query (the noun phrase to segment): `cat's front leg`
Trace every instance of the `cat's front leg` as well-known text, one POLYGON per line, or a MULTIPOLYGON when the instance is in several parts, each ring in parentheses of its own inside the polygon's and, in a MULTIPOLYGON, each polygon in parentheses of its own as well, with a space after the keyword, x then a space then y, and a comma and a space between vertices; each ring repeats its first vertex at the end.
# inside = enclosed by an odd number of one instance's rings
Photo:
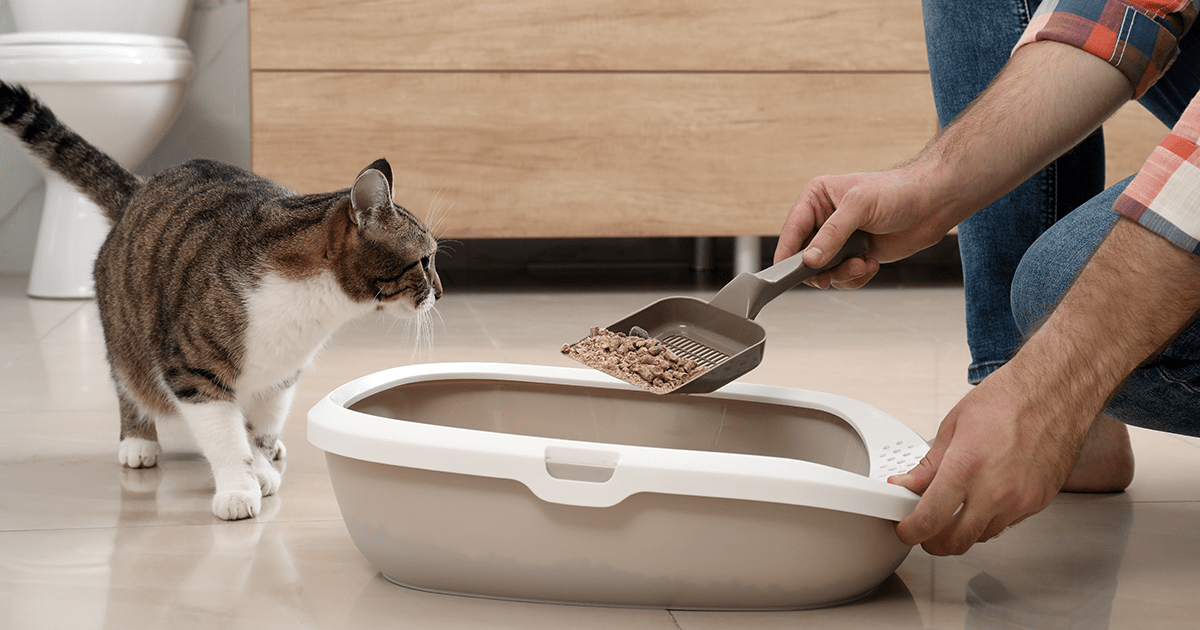
POLYGON ((204 455, 210 463, 216 486, 216 492, 212 504, 213 513, 222 520, 233 520, 251 518, 257 515, 261 507, 262 490, 255 473, 255 458, 248 439, 245 420, 240 408, 233 402, 209 402, 196 404, 180 404, 180 410, 204 455))
POLYGON ((271 462, 284 460, 286 450, 280 436, 295 394, 296 386, 296 379, 292 379, 285 384, 254 395, 244 408, 251 444, 255 452, 255 474, 259 480, 263 496, 270 496, 277 492, 281 484, 281 474, 271 462))

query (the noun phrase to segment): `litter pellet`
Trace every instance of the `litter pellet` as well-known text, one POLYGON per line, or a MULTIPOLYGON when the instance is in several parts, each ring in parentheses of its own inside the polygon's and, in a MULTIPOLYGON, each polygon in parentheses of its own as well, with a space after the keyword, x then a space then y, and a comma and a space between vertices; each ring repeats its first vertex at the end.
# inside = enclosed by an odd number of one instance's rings
POLYGON ((707 369, 691 359, 681 359, 673 353, 659 340, 650 338, 644 329, 635 326, 630 334, 592 327, 588 336, 573 344, 566 344, 561 348, 564 354, 593 368, 647 390, 663 393, 670 391, 703 373, 707 369))

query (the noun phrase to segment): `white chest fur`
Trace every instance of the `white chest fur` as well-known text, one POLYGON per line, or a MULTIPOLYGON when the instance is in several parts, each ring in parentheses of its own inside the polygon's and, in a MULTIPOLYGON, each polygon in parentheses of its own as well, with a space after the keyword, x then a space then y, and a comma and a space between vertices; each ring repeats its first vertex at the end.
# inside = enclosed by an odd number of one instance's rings
POLYGON ((346 297, 331 273, 327 272, 304 280, 289 280, 274 274, 267 275, 248 299, 249 324, 246 340, 246 352, 242 373, 237 386, 239 397, 255 394, 276 386, 309 365, 314 357, 335 330, 349 320, 370 311, 374 305, 355 303, 346 297))

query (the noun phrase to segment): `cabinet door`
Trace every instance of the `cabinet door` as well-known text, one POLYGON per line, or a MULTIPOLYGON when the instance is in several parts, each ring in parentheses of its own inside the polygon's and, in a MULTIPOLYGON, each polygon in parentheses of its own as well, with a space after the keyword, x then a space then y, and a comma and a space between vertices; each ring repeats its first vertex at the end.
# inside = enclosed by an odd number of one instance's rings
POLYGON ((256 72, 253 83, 253 159, 256 171, 304 193, 348 186, 361 168, 383 155, 393 163, 398 202, 420 214, 432 206, 441 236, 457 238, 514 237, 669 236, 775 234, 807 180, 818 175, 889 167, 918 151, 936 129, 927 74, 694 73, 452 73, 256 72))
POLYGON ((925 71, 926 65, 920 3, 913 0, 858 0, 850 4, 817 0, 567 0, 500 1, 484 0, 250 0, 252 68, 291 70, 524 71, 694 71, 698 72, 815 71, 925 71))
POLYGON ((889 167, 917 152, 935 131, 918 2, 867 0, 850 7, 819 0, 714 1, 590 0, 571 1, 251 0, 253 159, 255 170, 301 192, 346 187, 362 167, 383 155, 394 163, 399 201, 419 212, 432 207, 445 237, 669 236, 775 234, 806 181, 815 175, 889 167))

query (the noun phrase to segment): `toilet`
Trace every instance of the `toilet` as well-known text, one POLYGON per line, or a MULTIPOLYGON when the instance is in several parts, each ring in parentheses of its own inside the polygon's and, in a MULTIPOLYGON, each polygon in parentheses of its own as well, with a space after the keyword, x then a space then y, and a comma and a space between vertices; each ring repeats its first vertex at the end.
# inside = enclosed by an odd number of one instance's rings
MULTIPOLYGON (((130 169, 136 168, 163 138, 183 106, 187 83, 194 71, 192 54, 182 38, 191 9, 191 0, 9 0, 18 32, 0 35, 0 80, 25 86, 51 108, 59 118, 80 135, 130 169)), ((27 294, 40 298, 93 298, 92 264, 109 228, 98 207, 66 181, 30 157, 45 179, 45 200, 27 294)))

